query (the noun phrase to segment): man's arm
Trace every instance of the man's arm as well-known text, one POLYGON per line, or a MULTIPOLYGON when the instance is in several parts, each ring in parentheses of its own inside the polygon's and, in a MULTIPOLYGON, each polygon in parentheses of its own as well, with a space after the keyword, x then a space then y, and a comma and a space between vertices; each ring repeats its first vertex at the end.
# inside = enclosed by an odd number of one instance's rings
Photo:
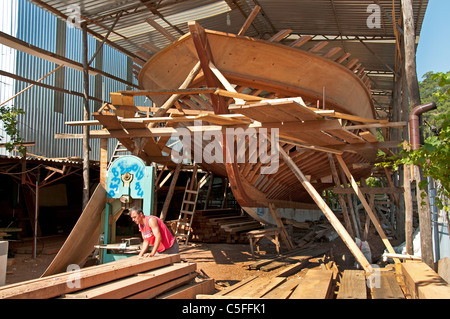
POLYGON ((142 234, 143 242, 142 247, 140 252, 138 256, 138 257, 142 257, 147 250, 149 246, 149 243, 143 236, 142 234))

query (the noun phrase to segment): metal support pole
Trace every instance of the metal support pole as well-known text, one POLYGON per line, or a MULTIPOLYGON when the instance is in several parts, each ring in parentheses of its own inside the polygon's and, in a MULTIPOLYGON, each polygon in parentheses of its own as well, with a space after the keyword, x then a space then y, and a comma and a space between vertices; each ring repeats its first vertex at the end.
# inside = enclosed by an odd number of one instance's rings
POLYGON ((37 233, 38 225, 39 205, 39 187, 40 171, 38 167, 37 173, 35 187, 35 207, 34 226, 33 243, 32 254, 32 258, 35 259, 37 254, 36 252, 37 250, 37 233))
MULTIPOLYGON (((89 159, 89 126, 84 124, 83 129, 83 194, 82 205, 83 211, 86 206, 89 200, 89 191, 90 177, 89 170, 90 166, 89 159)), ((84 111, 84 119, 85 121, 89 120, 89 98, 88 100, 89 92, 89 77, 88 54, 88 46, 87 31, 87 27, 86 23, 82 23, 83 37, 83 71, 84 87, 83 91, 84 111)))

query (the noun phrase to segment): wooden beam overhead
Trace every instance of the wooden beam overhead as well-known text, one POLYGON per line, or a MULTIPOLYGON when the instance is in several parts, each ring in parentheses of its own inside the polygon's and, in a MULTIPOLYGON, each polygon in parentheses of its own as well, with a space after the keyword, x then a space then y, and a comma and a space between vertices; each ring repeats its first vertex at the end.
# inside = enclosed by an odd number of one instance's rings
POLYGON ((247 18, 243 25, 238 33, 238 35, 244 35, 247 30, 252 23, 255 18, 259 12, 261 8, 260 6, 256 5, 249 16, 247 18))

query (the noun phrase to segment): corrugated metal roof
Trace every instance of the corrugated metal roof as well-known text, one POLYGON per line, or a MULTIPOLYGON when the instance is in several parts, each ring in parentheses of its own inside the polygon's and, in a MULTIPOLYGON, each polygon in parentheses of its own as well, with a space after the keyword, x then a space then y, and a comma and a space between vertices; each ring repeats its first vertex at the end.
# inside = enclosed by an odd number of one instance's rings
MULTIPOLYGON (((87 20, 89 29, 96 33, 104 35, 114 22, 116 15, 122 11, 122 15, 109 39, 129 53, 135 54, 142 49, 142 44, 150 43, 160 49, 171 42, 144 21, 150 18, 165 26, 167 31, 175 37, 188 32, 187 21, 195 19, 205 28, 219 31, 237 33, 254 6, 259 5, 262 9, 245 35, 266 39, 283 29, 293 29, 292 33, 298 36, 305 35, 316 36, 304 47, 307 49, 324 38, 330 42, 321 52, 337 46, 352 54, 352 58, 357 58, 366 67, 366 71, 387 72, 382 76, 371 76, 373 89, 391 94, 393 86, 393 71, 395 67, 395 43, 394 21, 401 19, 401 0, 274 0, 161 0, 157 1, 145 0, 124 0, 120 1, 100 0, 30 0, 46 9, 65 17, 69 5, 79 5, 83 19, 87 20), (374 5, 380 10, 380 28, 370 28, 367 22, 372 13, 371 9, 374 5)), ((413 0, 413 5, 417 35, 419 35, 429 0, 413 0)), ((391 100, 377 96, 373 97, 377 104, 391 105, 391 100)), ((291 41, 293 37, 284 39, 285 43, 291 41)))

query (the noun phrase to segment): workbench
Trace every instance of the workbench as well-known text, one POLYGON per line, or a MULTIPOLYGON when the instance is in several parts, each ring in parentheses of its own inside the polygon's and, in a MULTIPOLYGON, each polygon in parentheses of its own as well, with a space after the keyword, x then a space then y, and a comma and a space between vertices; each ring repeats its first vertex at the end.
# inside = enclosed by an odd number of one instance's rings
POLYGON ((254 259, 255 255, 254 248, 256 246, 258 254, 259 252, 259 242, 264 238, 266 238, 275 244, 277 252, 279 255, 280 245, 279 236, 281 232, 281 228, 277 227, 278 228, 270 228, 258 230, 248 231, 247 235, 249 239, 252 256, 254 259))

